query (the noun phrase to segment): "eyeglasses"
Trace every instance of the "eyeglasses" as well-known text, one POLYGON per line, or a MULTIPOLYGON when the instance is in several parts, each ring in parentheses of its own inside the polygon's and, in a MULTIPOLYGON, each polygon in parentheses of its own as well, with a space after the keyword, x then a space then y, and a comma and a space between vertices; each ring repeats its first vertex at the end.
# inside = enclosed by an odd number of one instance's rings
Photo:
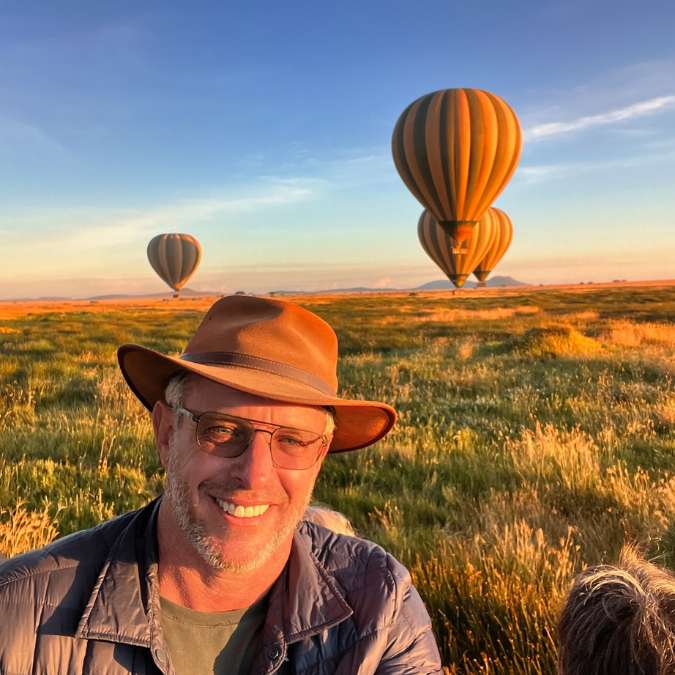
POLYGON ((208 412, 197 414, 179 405, 173 409, 190 417, 195 424, 195 434, 197 445, 202 452, 224 458, 235 458, 241 456, 251 444, 256 431, 270 434, 269 446, 273 463, 277 468, 301 470, 310 468, 314 465, 328 442, 327 435, 290 427, 284 427, 222 413, 208 412), (253 423, 263 424, 277 427, 272 431, 255 427, 253 423))

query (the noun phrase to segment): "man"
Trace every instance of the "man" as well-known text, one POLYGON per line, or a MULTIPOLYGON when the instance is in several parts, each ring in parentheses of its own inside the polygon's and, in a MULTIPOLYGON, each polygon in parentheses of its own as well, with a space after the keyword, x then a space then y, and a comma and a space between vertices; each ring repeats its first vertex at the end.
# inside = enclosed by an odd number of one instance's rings
POLYGON ((439 658, 428 615, 404 567, 376 545, 301 521, 326 453, 360 449, 383 437, 395 423, 394 409, 382 403, 338 398, 336 377, 337 339, 331 328, 316 315, 285 301, 233 295, 214 303, 181 357, 172 357, 135 345, 123 345, 118 353, 121 370, 132 391, 152 413, 155 440, 166 475, 165 494, 146 507, 0 565, 0 673, 22 675, 30 673, 155 674, 252 673, 365 675, 371 673, 441 673, 439 658))

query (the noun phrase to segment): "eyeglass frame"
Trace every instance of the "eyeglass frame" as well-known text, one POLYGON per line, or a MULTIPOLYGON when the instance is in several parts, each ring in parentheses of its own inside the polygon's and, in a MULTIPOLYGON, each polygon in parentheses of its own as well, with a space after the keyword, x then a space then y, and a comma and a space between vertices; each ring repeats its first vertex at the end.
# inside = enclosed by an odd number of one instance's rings
POLYGON ((249 418, 240 417, 232 414, 215 411, 204 411, 198 414, 180 405, 170 406, 174 412, 183 414, 189 417, 195 423, 195 442, 197 446, 204 454, 211 455, 225 459, 235 459, 242 456, 250 447, 256 432, 263 432, 269 434, 268 446, 273 465, 277 468, 288 470, 301 471, 311 469, 317 462, 321 454, 321 451, 329 445, 329 439, 326 433, 319 434, 317 440, 323 441, 317 452, 313 461, 309 466, 301 468, 294 468, 281 466, 275 461, 272 449, 272 439, 275 433, 281 429, 285 429, 315 434, 315 431, 301 428, 275 424, 249 418), (219 416, 232 419, 243 422, 249 425, 253 433, 251 435, 248 443, 239 454, 231 456, 225 457, 205 451, 199 442, 198 431, 199 419, 208 414, 219 416), (272 431, 255 427, 251 422, 276 427, 272 431))

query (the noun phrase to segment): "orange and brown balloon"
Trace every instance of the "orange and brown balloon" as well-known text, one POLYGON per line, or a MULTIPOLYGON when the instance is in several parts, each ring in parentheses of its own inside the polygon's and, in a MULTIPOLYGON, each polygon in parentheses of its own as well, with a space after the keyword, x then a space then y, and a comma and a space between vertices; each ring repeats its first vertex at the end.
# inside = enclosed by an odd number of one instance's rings
POLYGON ((497 95, 478 89, 459 88, 438 91, 421 97, 407 107, 397 121, 392 138, 392 150, 395 165, 403 181, 413 194, 430 212, 452 239, 455 248, 461 248, 470 236, 473 229, 491 204, 504 188, 513 174, 518 163, 522 144, 522 135, 517 117, 507 103, 497 95))
POLYGON ((453 244, 452 239, 429 211, 424 210, 418 222, 418 237, 423 248, 428 255, 441 269, 456 287, 462 287, 468 277, 476 268, 478 264, 484 257, 491 244, 494 233, 489 219, 483 219, 476 223, 468 237, 461 252, 457 251, 453 244))
POLYGON ((202 248, 198 240, 193 235, 178 233, 169 233, 156 235, 149 243, 147 249, 148 260, 155 271, 162 280, 175 291, 174 297, 178 297, 180 291, 198 267, 202 256, 202 248))
POLYGON ((474 274, 480 282, 485 282, 489 275, 500 261, 508 249, 513 239, 513 225, 510 218, 503 210, 494 207, 490 207, 481 221, 490 219, 490 226, 493 231, 493 237, 491 243, 482 259, 474 271, 474 274))

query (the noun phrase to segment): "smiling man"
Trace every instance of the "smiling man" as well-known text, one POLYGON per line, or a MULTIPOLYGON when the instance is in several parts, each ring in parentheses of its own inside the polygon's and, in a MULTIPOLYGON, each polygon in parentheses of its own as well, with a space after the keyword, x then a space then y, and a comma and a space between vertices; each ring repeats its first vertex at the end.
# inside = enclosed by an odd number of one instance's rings
POLYGON ((274 299, 234 296, 220 299, 210 309, 183 354, 176 358, 136 345, 123 345, 118 354, 121 370, 132 391, 151 412, 156 444, 166 475, 164 494, 143 508, 0 564, 0 673, 183 674, 292 674, 343 675, 441 673, 440 661, 427 612, 404 567, 374 543, 337 534, 302 519, 326 454, 361 449, 382 438, 395 423, 395 411, 384 403, 339 398, 337 394, 337 340, 332 328, 317 316, 293 304, 274 299))

